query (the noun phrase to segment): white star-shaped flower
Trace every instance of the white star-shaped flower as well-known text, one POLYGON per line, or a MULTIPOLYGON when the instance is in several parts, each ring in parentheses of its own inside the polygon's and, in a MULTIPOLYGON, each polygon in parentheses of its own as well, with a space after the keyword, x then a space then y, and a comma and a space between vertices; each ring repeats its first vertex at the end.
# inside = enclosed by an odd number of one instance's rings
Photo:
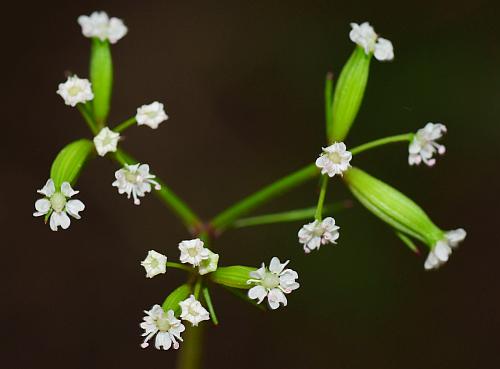
POLYGON ((120 138, 120 134, 111 130, 107 127, 105 127, 94 137, 93 141, 97 152, 101 156, 105 156, 109 152, 115 152, 117 148, 118 142, 120 138))
POLYGON ((155 251, 156 250, 149 250, 146 258, 140 264, 145 268, 146 272, 146 278, 152 278, 159 274, 165 274, 166 270, 167 257, 164 255, 155 251))
POLYGON ((211 319, 209 313, 192 294, 190 297, 183 301, 179 303, 182 311, 180 317, 184 320, 188 321, 194 326, 196 326, 202 321, 211 319))
POLYGON ((372 26, 367 21, 359 25, 355 23, 351 23, 352 30, 350 32, 349 36, 352 41, 363 48, 367 55, 373 53, 376 59, 380 61, 391 61, 394 57, 393 45, 389 40, 379 37, 375 32, 372 26))
POLYGON ((108 40, 113 44, 125 36, 128 30, 121 19, 113 17, 109 18, 106 12, 100 11, 95 11, 89 16, 83 15, 78 18, 78 22, 82 29, 82 34, 86 37, 91 38, 95 37, 101 40, 101 41, 108 40))
POLYGON ((79 200, 76 199, 66 200, 79 192, 72 189, 71 185, 67 182, 62 183, 60 191, 56 191, 54 183, 52 179, 49 179, 41 190, 36 191, 45 196, 45 197, 36 201, 35 206, 36 212, 33 213, 33 216, 37 217, 46 215, 50 213, 50 227, 53 231, 57 231, 59 226, 65 230, 69 227, 71 222, 68 214, 76 219, 81 219, 79 212, 84 210, 86 206, 79 200))
POLYGON ((195 266, 199 266, 202 261, 209 259, 210 254, 208 249, 204 247, 204 242, 197 238, 198 239, 187 240, 180 242, 178 246, 180 251, 181 251, 180 260, 183 263, 189 263, 195 266))
POLYGON ((156 101, 150 104, 141 106, 137 109, 136 120, 138 125, 146 125, 154 129, 158 128, 159 124, 168 119, 168 117, 165 112, 163 104, 156 101))
POLYGON ((198 271, 200 275, 204 275, 213 272, 217 270, 219 255, 213 252, 207 248, 209 256, 208 259, 202 260, 198 268, 198 271))
POLYGON ((260 269, 250 272, 250 279, 246 282, 249 284, 256 284, 248 292, 248 297, 251 299, 256 299, 259 304, 267 297, 270 308, 274 310, 278 308, 280 304, 287 305, 287 299, 285 295, 290 293, 301 286, 295 281, 298 277, 298 273, 291 269, 284 269, 289 262, 289 260, 282 264, 277 257, 272 257, 268 270, 263 262, 260 269))
POLYGON ((436 152, 441 155, 445 153, 446 149, 444 145, 437 144, 436 140, 440 139, 447 130, 446 126, 442 124, 428 122, 424 128, 418 130, 409 146, 409 156, 408 160, 410 165, 418 165, 422 162, 429 166, 433 166, 437 161, 433 157, 436 152))
POLYGON ((309 253, 315 249, 319 250, 320 246, 329 243, 335 244, 337 239, 339 238, 338 226, 336 226, 334 218, 328 217, 320 221, 316 220, 303 226, 298 232, 299 242, 304 245, 304 252, 309 253))
POLYGON ((91 83, 86 79, 81 79, 74 75, 69 77, 68 77, 67 81, 59 84, 57 92, 64 100, 65 104, 73 107, 80 103, 84 103, 93 99, 94 97, 91 86, 91 83))
POLYGON ((320 155, 316 161, 316 166, 321 169, 321 174, 326 174, 330 177, 334 177, 337 173, 341 175, 350 167, 350 161, 352 158, 351 152, 347 151, 344 143, 342 142, 338 143, 336 142, 331 145, 323 149, 323 153, 320 155))
POLYGON ((425 270, 437 269, 447 261, 452 252, 452 249, 456 248, 460 242, 464 240, 466 236, 466 231, 461 228, 446 232, 444 238, 436 243, 429 253, 424 265, 425 270))
POLYGON ((112 186, 117 187, 120 194, 126 193, 128 198, 132 196, 134 200, 134 204, 139 205, 140 201, 139 197, 144 197, 146 193, 150 193, 153 185, 156 191, 161 189, 161 185, 154 180, 155 176, 149 173, 149 164, 138 164, 140 163, 132 165, 125 165, 125 167, 116 171, 115 176, 116 180, 112 184, 112 186))
POLYGON ((167 350, 171 348, 178 349, 179 347, 177 340, 182 341, 181 334, 185 329, 184 325, 182 324, 180 320, 175 318, 173 310, 165 312, 160 305, 154 305, 150 311, 143 311, 147 314, 143 319, 144 321, 139 325, 145 332, 141 335, 146 337, 141 346, 143 349, 149 346, 148 342, 156 333, 155 344, 156 349, 162 349, 167 350))

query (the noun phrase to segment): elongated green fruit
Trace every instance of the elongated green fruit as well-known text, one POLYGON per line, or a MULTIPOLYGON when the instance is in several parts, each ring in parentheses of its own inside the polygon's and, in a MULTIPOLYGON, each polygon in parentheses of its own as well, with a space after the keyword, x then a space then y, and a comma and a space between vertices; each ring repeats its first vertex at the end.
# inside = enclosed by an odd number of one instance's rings
POLYGON ((92 153, 94 146, 92 142, 86 139, 82 139, 71 143, 64 147, 59 153, 52 164, 50 176, 54 182, 56 189, 59 189, 63 182, 68 182, 73 185, 76 181, 84 165, 92 153))
POLYGON ((226 286, 231 287, 242 289, 248 289, 252 287, 251 285, 247 284, 247 282, 250 278, 250 272, 258 269, 244 266, 230 266, 228 267, 220 267, 214 272, 209 275, 213 282, 226 286))
POLYGON ((394 188, 359 169, 354 167, 344 173, 344 179, 354 195, 363 205, 375 215, 402 233, 420 240, 430 246, 434 245, 437 241, 443 238, 443 232, 436 226, 422 209, 412 200, 394 188))
POLYGON ((184 300, 190 295, 191 291, 191 285, 187 284, 183 284, 176 289, 168 295, 164 302, 163 301, 162 307, 164 311, 173 310, 176 315, 180 309, 179 303, 184 300))
POLYGON ((369 73, 371 54, 367 55, 361 47, 357 46, 342 70, 335 88, 331 121, 327 123, 327 136, 330 143, 337 141, 343 141, 347 135, 358 113, 365 91, 369 73))
POLYGON ((105 124, 110 108, 110 103, 112 91, 113 77, 113 71, 112 60, 109 42, 93 38, 92 41, 90 67, 90 75, 94 97, 92 104, 93 108, 93 116, 100 128, 105 124))

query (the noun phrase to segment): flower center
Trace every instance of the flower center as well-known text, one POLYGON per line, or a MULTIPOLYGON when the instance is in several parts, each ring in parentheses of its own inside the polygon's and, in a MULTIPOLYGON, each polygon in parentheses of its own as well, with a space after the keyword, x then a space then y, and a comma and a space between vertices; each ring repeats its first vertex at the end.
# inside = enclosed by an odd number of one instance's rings
POLYGON ((61 212, 65 207, 66 203, 66 197, 61 193, 60 192, 56 192, 51 196, 50 201, 52 209, 57 212, 61 212))
POLYGON ((169 321, 166 317, 161 317, 157 319, 156 324, 158 328, 161 332, 165 332, 171 329, 171 325, 169 321))
POLYGON ((197 256, 198 253, 196 248, 189 248, 187 251, 189 255, 189 256, 193 257, 197 256))
POLYGON ((342 162, 342 158, 338 152, 333 152, 328 155, 328 156, 331 161, 335 164, 341 164, 342 162))
POLYGON ((76 86, 73 86, 68 89, 68 93, 70 96, 74 96, 78 95, 81 91, 80 87, 76 86))
POLYGON ((125 177, 128 182, 135 184, 138 182, 138 177, 139 177, 137 173, 133 173, 133 172, 128 171, 125 173, 125 177))
POLYGON ((195 317, 199 315, 198 311, 194 308, 191 305, 188 310, 190 315, 194 316, 195 317))
POLYGON ((261 285, 266 288, 268 289, 272 289, 276 287, 280 284, 279 276, 275 274, 270 272, 266 272, 263 279, 262 280, 261 285))

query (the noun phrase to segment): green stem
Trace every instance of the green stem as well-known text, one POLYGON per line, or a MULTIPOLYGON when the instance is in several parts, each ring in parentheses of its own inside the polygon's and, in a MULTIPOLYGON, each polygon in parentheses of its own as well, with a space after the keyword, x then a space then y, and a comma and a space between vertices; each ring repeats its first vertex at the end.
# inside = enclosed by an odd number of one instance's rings
POLYGON ((267 186, 233 205, 219 214, 212 220, 211 224, 216 230, 221 231, 229 226, 238 218, 261 205, 293 188, 298 186, 319 175, 319 171, 315 165, 311 164, 267 186))
POLYGON ((166 266, 170 268, 174 268, 186 271, 191 273, 194 271, 192 267, 189 267, 185 265, 179 263, 173 262, 168 262, 167 261, 166 266))
POLYGON ((318 200, 317 208, 315 214, 315 219, 319 221, 323 220, 322 219, 323 210, 323 206, 326 194, 326 190, 328 183, 329 176, 323 175, 321 179, 321 185, 320 194, 318 200))
POLYGON ((218 325, 219 324, 215 311, 210 294, 208 287, 204 287, 203 290, 203 296, 208 308, 210 315, 210 317, 214 325, 218 325))
POLYGON ((184 342, 181 344, 181 348, 179 354, 177 364, 177 369, 200 369, 201 367, 202 350, 203 330, 203 324, 196 327, 188 327, 183 335, 184 342))
POLYGON ((194 292, 193 293, 196 300, 199 300, 199 296, 202 285, 202 278, 203 277, 199 276, 196 281, 194 288, 194 292))
POLYGON ((411 141, 414 135, 413 133, 406 133, 408 134, 403 134, 392 136, 387 137, 375 140, 358 146, 350 150, 351 154, 355 155, 373 148, 387 144, 391 143, 400 142, 411 141))
POLYGON ((84 105, 80 103, 78 105, 77 103, 77 108, 83 117, 89 128, 93 134, 94 135, 98 134, 98 130, 92 117, 90 113, 87 109, 85 105, 84 105))
MULTIPOLYGON (((183 222, 190 231, 195 232, 200 228, 202 222, 194 212, 162 181, 156 177, 157 182, 161 185, 161 189, 153 192, 164 202, 183 222)), ((111 156, 114 160, 122 165, 135 163, 139 162, 136 160, 127 153, 121 149, 117 149, 117 151, 111 156)))
POLYGON ((113 128, 113 131, 120 133, 122 132, 129 127, 135 124, 136 122, 136 118, 135 116, 130 118, 113 128))
MULTIPOLYGON (((317 208, 316 206, 312 207, 283 212, 238 219, 232 224, 236 228, 261 225, 296 221, 310 219, 314 218, 317 208)), ((339 203, 323 205, 322 214, 326 214, 336 212, 341 209, 351 207, 352 205, 350 201, 347 200, 339 203)))

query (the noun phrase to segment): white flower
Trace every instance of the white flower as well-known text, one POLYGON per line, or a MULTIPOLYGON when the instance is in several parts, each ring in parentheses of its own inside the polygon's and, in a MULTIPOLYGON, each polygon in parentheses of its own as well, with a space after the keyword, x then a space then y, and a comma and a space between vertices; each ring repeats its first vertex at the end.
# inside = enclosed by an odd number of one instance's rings
POLYGON ((252 283, 257 284, 248 291, 248 297, 251 299, 257 299, 259 304, 267 297, 269 305, 271 309, 277 309, 282 303, 285 307, 287 304, 287 300, 285 294, 288 294, 301 286, 294 280, 298 278, 298 274, 294 270, 288 269, 284 269, 289 262, 289 261, 284 262, 282 265, 277 257, 272 257, 269 268, 268 270, 263 262, 260 269, 250 272, 251 279, 247 280, 248 285, 252 283))
POLYGON ((82 28, 82 34, 86 37, 90 38, 95 37, 101 40, 101 41, 108 40, 113 44, 125 36, 128 30, 121 19, 113 17, 109 18, 106 12, 100 11, 102 12, 95 11, 89 16, 81 15, 83 16, 78 17, 78 22, 82 28))
POLYGON ((152 179, 156 177, 149 173, 149 165, 145 164, 138 164, 140 163, 132 165, 125 165, 125 167, 116 171, 115 176, 116 180, 112 184, 112 186, 117 187, 120 194, 126 193, 128 199, 132 195, 134 200, 134 204, 139 205, 140 201, 138 197, 144 197, 146 192, 151 192, 152 184, 156 190, 160 190, 161 188, 160 184, 152 179))
POLYGON ((336 226, 334 218, 328 217, 320 221, 316 220, 303 226, 298 232, 299 242, 304 245, 304 252, 309 253, 315 249, 319 250, 320 246, 329 243, 335 244, 337 239, 339 238, 338 226, 336 226))
POLYGON ((199 266, 202 261, 209 259, 209 250, 204 247, 204 242, 197 238, 198 239, 187 240, 180 242, 178 246, 180 251, 181 251, 180 260, 183 263, 189 263, 195 266, 199 266))
POLYGON ((429 253, 424 265, 425 270, 436 269, 446 262, 449 258, 452 252, 452 249, 457 247, 459 243, 465 239, 466 235, 466 231, 461 228, 446 232, 444 238, 436 243, 429 253))
POLYGON ((146 278, 152 278, 159 274, 165 274, 166 270, 167 257, 164 255, 153 250, 149 250, 146 258, 140 264, 145 268, 146 272, 146 278))
POLYGON ((116 152, 117 146, 120 136, 120 134, 111 130, 107 127, 104 127, 93 139, 97 153, 101 156, 105 156, 109 152, 116 152))
POLYGON ((62 183, 60 191, 56 191, 54 183, 52 179, 49 179, 41 190, 36 191, 45 196, 45 197, 36 201, 35 206, 36 211, 32 215, 36 217, 43 216, 50 213, 50 227, 53 231, 57 231, 59 226, 64 229, 67 229, 70 225, 70 220, 68 214, 77 219, 81 219, 79 212, 84 210, 85 208, 84 204, 79 200, 73 199, 68 201, 66 200, 79 192, 72 189, 71 185, 67 182, 62 183))
POLYGON ((201 321, 208 320, 210 319, 209 313, 192 294, 190 297, 183 301, 179 303, 182 310, 180 315, 181 319, 189 321, 193 326, 197 326, 201 321))
POLYGON ((208 259, 202 260, 198 268, 198 271, 200 275, 204 275, 217 270, 219 255, 213 252, 207 248, 209 256, 208 259))
POLYGON ((75 106, 79 103, 84 103, 93 99, 94 97, 91 86, 91 83, 86 79, 81 79, 74 75, 69 77, 68 77, 67 81, 59 84, 57 92, 64 100, 66 105, 75 106))
POLYGON ((445 125, 438 123, 435 124, 430 122, 425 125, 425 127, 418 130, 409 146, 409 156, 408 160, 410 165, 419 165, 422 161, 429 166, 433 166, 436 161, 433 156, 436 152, 441 155, 445 153, 446 149, 444 145, 440 145, 434 141, 440 139, 447 130, 445 125))
POLYGON ((359 25, 355 23, 351 23, 352 30, 350 32, 349 36, 352 41, 363 48, 366 54, 374 53, 375 58, 380 61, 388 61, 394 58, 393 46, 390 40, 378 37, 373 28, 367 21, 359 25))
POLYGON ((143 318, 144 322, 139 325, 145 332, 141 335, 146 337, 141 346, 143 349, 149 346, 148 342, 156 333, 155 343, 155 348, 167 350, 171 347, 175 349, 179 349, 179 344, 177 340, 182 341, 181 334, 185 329, 184 325, 182 324, 180 320, 175 318, 173 310, 165 312, 160 305, 154 305, 150 311, 144 311, 147 315, 143 318))
POLYGON ((340 175, 350 167, 350 161, 352 158, 351 152, 347 151, 344 143, 342 142, 339 143, 335 142, 335 143, 323 149, 323 153, 320 155, 316 161, 316 166, 321 169, 321 174, 328 174, 329 177, 332 177, 337 174, 341 174, 340 175))
POLYGON ((163 104, 156 101, 150 104, 142 106, 137 109, 136 120, 138 125, 146 125, 154 129, 158 128, 159 124, 168 119, 168 117, 165 112, 163 104))

